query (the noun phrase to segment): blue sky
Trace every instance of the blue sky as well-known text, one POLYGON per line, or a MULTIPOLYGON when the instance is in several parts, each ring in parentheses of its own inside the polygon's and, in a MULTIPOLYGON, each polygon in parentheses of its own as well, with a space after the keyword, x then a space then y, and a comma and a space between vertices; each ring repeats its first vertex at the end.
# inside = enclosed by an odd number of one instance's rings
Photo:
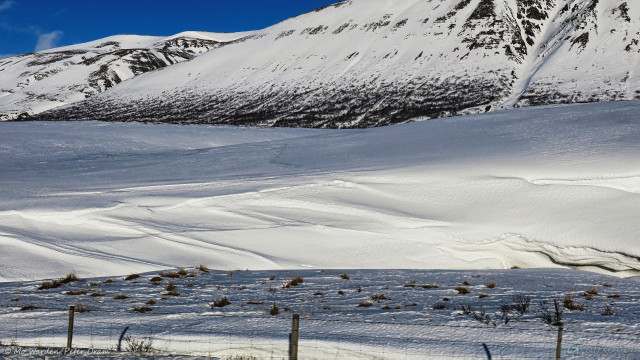
POLYGON ((337 2, 338 0, 181 0, 166 1, 162 0, 113 0, 107 1, 89 0, 0 0, 0 57, 89 41, 117 34, 170 35, 188 30, 194 30, 228 32, 261 29, 285 19, 322 6, 337 2))

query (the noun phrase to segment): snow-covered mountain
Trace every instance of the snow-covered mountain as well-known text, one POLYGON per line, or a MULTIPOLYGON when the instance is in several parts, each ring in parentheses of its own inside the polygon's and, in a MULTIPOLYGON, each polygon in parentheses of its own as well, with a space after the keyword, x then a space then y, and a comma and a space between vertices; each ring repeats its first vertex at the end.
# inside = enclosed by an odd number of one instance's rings
POLYGON ((92 42, 17 56, 0 60, 0 121, 21 118, 67 104, 77 102, 97 94, 137 75, 191 59, 211 49, 221 46, 247 34, 223 34, 200 32, 185 32, 167 38, 159 37, 128 35, 114 36, 92 42))
MULTIPOLYGON (((347 0, 288 20, 242 37, 225 46, 220 46, 192 60, 144 74, 88 99, 31 118, 45 120, 74 120, 141 121, 323 127, 367 127, 402 122, 418 117, 437 117, 487 111, 503 107, 640 98, 640 4, 626 0, 347 0)), ((0 99, 3 108, 8 107, 6 96, 0 99)), ((2 65, 0 69, 8 71, 12 66, 2 65)))

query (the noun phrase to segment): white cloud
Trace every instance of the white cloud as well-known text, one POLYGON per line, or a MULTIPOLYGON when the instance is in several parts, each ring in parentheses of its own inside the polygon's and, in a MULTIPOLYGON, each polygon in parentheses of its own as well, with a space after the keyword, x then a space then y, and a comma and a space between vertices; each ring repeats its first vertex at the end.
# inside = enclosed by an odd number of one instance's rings
POLYGON ((58 42, 64 33, 61 31, 54 31, 52 32, 39 35, 37 43, 35 48, 35 52, 50 49, 57 46, 58 42))
POLYGON ((14 2, 10 0, 7 0, 0 3, 0 11, 6 10, 12 7, 14 3, 14 2))

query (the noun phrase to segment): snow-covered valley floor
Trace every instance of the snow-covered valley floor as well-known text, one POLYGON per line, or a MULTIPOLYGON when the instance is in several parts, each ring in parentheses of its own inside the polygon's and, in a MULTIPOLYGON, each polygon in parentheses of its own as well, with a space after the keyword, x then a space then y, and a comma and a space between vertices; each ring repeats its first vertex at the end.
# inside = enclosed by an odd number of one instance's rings
POLYGON ((36 290, 43 283, 39 281, 0 284, 0 354, 14 354, 13 360, 25 358, 15 354, 17 346, 39 347, 41 351, 66 344, 68 304, 88 311, 75 313, 73 345, 79 349, 106 349, 112 358, 131 357, 115 351, 121 331, 129 325, 128 334, 139 341, 151 338, 155 355, 186 354, 232 359, 286 359, 292 313, 301 314, 299 359, 487 359, 481 343, 486 343, 494 359, 549 359, 555 356, 557 328, 541 320, 542 301, 559 300, 563 309, 563 359, 640 359, 640 277, 620 278, 588 272, 563 269, 524 269, 469 271, 415 270, 321 270, 202 272, 191 267, 186 269, 183 276, 169 272, 158 278, 159 273, 140 274, 138 278, 126 280, 122 277, 84 279, 52 289, 36 290), (283 287, 297 276, 303 280, 298 286, 283 287), (530 305, 521 312, 514 305, 526 303, 528 297, 530 305), (229 304, 219 307, 210 305, 225 298, 229 304), (275 303, 279 314, 269 314, 275 303), (502 306, 508 306, 507 317, 503 317, 502 306), (466 316, 461 306, 471 306, 466 316), (174 284, 171 295, 167 289, 170 282, 174 284), (140 313, 133 310, 146 308, 148 312, 140 313))
POLYGON ((157 125, 86 122, 68 123, 15 122, 0 123, 0 281, 32 280, 55 277, 73 271, 84 277, 123 275, 205 263, 215 269, 433 269, 507 269, 515 265, 525 268, 577 267, 624 276, 640 274, 640 101, 520 109, 362 130, 326 130, 157 125))

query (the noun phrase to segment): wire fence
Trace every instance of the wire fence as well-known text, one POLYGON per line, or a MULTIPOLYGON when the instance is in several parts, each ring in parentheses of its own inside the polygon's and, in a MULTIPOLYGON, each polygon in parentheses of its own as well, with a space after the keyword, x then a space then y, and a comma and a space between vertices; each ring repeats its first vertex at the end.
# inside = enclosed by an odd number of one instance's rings
MULTIPOLYGON (((494 359, 528 359, 555 358, 559 328, 536 321, 525 321, 489 326, 479 323, 445 323, 386 321, 368 321, 362 318, 336 316, 323 318, 303 315, 300 319, 298 353, 299 359, 447 359, 452 358, 487 359, 484 343, 494 359)), ((118 343, 126 328, 120 351, 151 353, 155 356, 170 355, 203 356, 224 359, 289 359, 289 337, 292 323, 290 314, 268 315, 264 314, 207 312, 191 313, 179 313, 156 311, 143 314, 123 311, 96 310, 87 312, 74 311, 72 348, 87 350, 86 354, 97 354, 96 350, 103 350, 117 358, 118 343)), ((0 336, 2 355, 16 355, 16 347, 30 347, 34 349, 63 348, 67 346, 69 325, 69 308, 41 307, 30 311, 5 312, 0 318, 0 336)), ((563 334, 561 358, 580 358, 592 354, 597 358, 640 359, 640 332, 590 329, 565 323, 563 334)))

